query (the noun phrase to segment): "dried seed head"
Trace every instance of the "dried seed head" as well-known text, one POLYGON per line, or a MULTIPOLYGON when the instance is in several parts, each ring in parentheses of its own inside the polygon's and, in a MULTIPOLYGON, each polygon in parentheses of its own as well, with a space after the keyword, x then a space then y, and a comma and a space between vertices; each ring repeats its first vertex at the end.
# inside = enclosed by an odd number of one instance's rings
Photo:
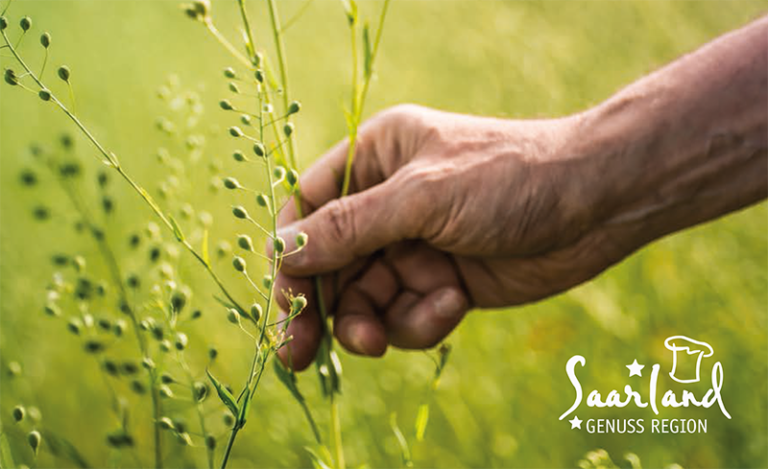
POLYGON ((306 299, 303 295, 299 295, 299 296, 294 297, 292 303, 292 313, 297 313, 301 311, 305 308, 307 304, 307 300, 306 299))
POLYGON ((233 156, 233 159, 238 162, 243 162, 247 161, 247 159, 245 155, 240 151, 235 151, 232 156, 233 156))
POLYGON ((238 311, 233 308, 229 309, 227 318, 229 322, 236 325, 240 325, 241 323, 240 315, 238 311))
POLYGON ((293 169, 290 169, 286 174, 286 179, 288 183, 292 186, 295 186, 298 182, 299 176, 297 171, 293 169))
POLYGON ((158 421, 159 427, 165 430, 174 430, 174 427, 175 428, 171 419, 167 417, 163 417, 158 421))
POLYGON ((15 421, 18 422, 22 421, 24 419, 26 412, 23 406, 19 405, 18 405, 14 407, 12 411, 12 415, 15 421))
POLYGON ((50 91, 46 89, 41 89, 38 93, 39 98, 44 101, 50 101, 50 100, 52 96, 50 91))
POLYGON ((66 82, 68 82, 70 78, 71 74, 70 70, 66 65, 62 65, 64 66, 59 67, 58 72, 57 72, 60 79, 66 82))
POLYGON ((253 151, 257 156, 261 157, 265 156, 266 152, 265 146, 261 143, 255 143, 253 147, 253 151))
POLYGON ((235 79, 236 77, 236 73, 234 69, 230 67, 224 69, 223 73, 225 77, 231 79, 235 79))
POLYGON ((239 235, 238 234, 237 242, 239 247, 244 250, 249 251, 253 251, 254 249, 252 240, 250 236, 243 234, 239 235))
POLYGON ((296 237, 295 241, 298 248, 302 248, 307 245, 308 240, 308 236, 305 232, 300 232, 296 237))
POLYGON ((24 32, 28 31, 30 29, 32 25, 32 21, 30 17, 26 16, 20 20, 20 26, 24 32))
POLYGON ((276 237, 273 242, 274 249, 276 253, 281 254, 285 251, 286 245, 284 239, 280 237, 276 237))
POLYGON ((27 441, 29 445, 33 451, 35 455, 37 454, 42 440, 41 434, 35 430, 30 432, 27 436, 27 441))
POLYGON ((292 101, 294 102, 291 102, 287 110, 287 114, 290 115, 295 114, 299 112, 301 108, 301 104, 297 101, 292 101))
POLYGON ((262 283, 265 289, 269 290, 272 284, 273 280, 272 276, 270 275, 265 275, 262 280, 262 283))
POLYGON ((223 179, 223 183, 226 188, 231 190, 243 188, 240 184, 235 178, 231 177, 227 177, 223 179))
POLYGON ((254 320, 258 322, 261 318, 263 314, 263 310, 260 304, 256 303, 255 303, 251 306, 250 310, 251 316, 252 316, 254 320))
POLYGON ((220 107, 224 110, 229 111, 234 110, 234 108, 229 100, 224 99, 219 102, 220 107))
POLYGON ((235 206, 232 211, 234 216, 237 218, 241 219, 245 219, 249 218, 247 211, 241 206, 235 206))
POLYGON ((50 46, 51 42, 51 35, 47 32, 46 32, 42 34, 40 38, 40 42, 43 47, 47 49, 50 46))
POLYGON ((188 343, 188 339, 187 335, 179 331, 176 335, 175 345, 176 349, 181 351, 185 349, 188 343))
POLYGON ((263 70, 259 69, 257 69, 254 75, 256 79, 259 83, 263 83, 265 78, 265 76, 263 70))
POLYGON ((246 263, 245 261, 242 257, 236 256, 233 259, 233 265, 235 269, 239 272, 245 272, 246 270, 246 263))
POLYGON ((263 193, 258 193, 256 196, 256 201, 259 206, 263 207, 267 207, 269 206, 269 202, 267 196, 263 193))
POLYGON ((286 123, 283 128, 283 131, 287 138, 288 137, 289 137, 294 133, 295 127, 293 123, 286 123))
POLYGON ((19 81, 17 76, 13 69, 6 69, 5 71, 4 78, 6 82, 10 85, 14 86, 19 84, 19 81))

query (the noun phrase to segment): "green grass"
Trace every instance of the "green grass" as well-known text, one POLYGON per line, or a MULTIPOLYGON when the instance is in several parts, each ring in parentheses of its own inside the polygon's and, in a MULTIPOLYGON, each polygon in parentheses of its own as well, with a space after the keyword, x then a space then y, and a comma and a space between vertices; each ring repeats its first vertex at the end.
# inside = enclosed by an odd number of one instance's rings
MULTIPOLYGON (((617 459, 628 450, 638 454, 647 468, 677 463, 685 467, 764 467, 768 462, 768 341, 767 209, 766 203, 656 243, 594 281, 571 292, 532 306, 471 314, 450 341, 455 348, 434 400, 425 441, 411 448, 416 467, 571 467, 590 449, 605 448, 617 459), (642 363, 668 363, 662 340, 675 333, 709 341, 725 370, 724 400, 733 419, 728 421, 715 410, 665 410, 664 418, 709 418, 707 435, 590 435, 556 419, 572 402, 572 390, 564 374, 566 359, 577 353, 588 357, 583 382, 588 389, 621 389, 626 381, 625 366, 635 358, 642 363)), ((766 1, 445 1, 393 2, 365 114, 405 101, 461 112, 523 118, 565 115, 595 104, 639 76, 758 16, 768 5, 766 1)), ((36 98, 3 84, 0 93, 0 306, 3 369, 13 359, 23 364, 23 379, 0 379, 0 415, 17 460, 31 463, 31 454, 9 415, 16 404, 39 406, 45 427, 70 439, 93 466, 116 460, 104 440, 117 425, 97 366, 61 322, 43 315, 44 289, 54 270, 48 259, 53 252, 78 252, 95 259, 95 248, 66 228, 72 221, 60 190, 49 180, 32 192, 19 186, 18 171, 33 164, 27 149, 30 141, 52 146, 60 133, 72 129, 64 117, 36 98), (43 224, 33 221, 30 209, 42 201, 52 206, 55 218, 43 224)), ((37 35, 45 29, 54 36, 49 66, 70 65, 80 114, 135 177, 153 191, 159 178, 154 152, 165 141, 154 129, 154 119, 165 112, 154 92, 169 74, 176 74, 184 86, 198 88, 206 108, 204 128, 214 127, 204 159, 218 161, 242 182, 259 178, 241 174, 228 156, 236 146, 223 130, 232 122, 215 104, 228 94, 220 70, 234 63, 200 27, 184 17, 175 2, 17 1, 9 12, 30 15, 36 23, 27 46, 35 58, 37 35)), ((344 440, 350 466, 392 467, 400 464, 399 450, 388 419, 396 411, 406 436, 413 439, 413 422, 434 368, 426 354, 391 351, 380 361, 342 355, 345 379, 341 405, 344 440)), ((341 103, 348 98, 348 33, 342 8, 336 1, 316 0, 286 37, 293 97, 302 100, 303 110, 296 120, 303 168, 346 133, 341 103)), ((313 440, 299 407, 270 372, 259 393, 250 420, 233 454, 232 467, 308 466, 304 447, 313 440)), ((225 312, 209 297, 214 288, 184 252, 178 266, 206 316, 191 330, 189 358, 196 370, 204 369, 208 344, 220 348, 217 377, 236 383, 249 367, 250 344, 225 319, 225 312)), ((119 209, 107 233, 128 256, 127 233, 142 229, 152 214, 128 188, 114 183, 111 192, 119 209)), ((200 190, 191 197, 194 208, 214 213, 213 243, 243 229, 228 213, 233 198, 200 190)), ((323 429, 327 427, 327 413, 312 372, 299 379, 323 429)), ((125 391, 134 424, 149 431, 147 400, 125 391)), ((650 418, 650 412, 631 410, 580 410, 580 418, 650 418)), ((204 448, 182 450, 168 437, 167 444, 181 465, 203 465, 204 448)), ((219 25, 239 25, 235 1, 213 3, 219 25)), ((97 169, 86 141, 75 140, 91 177, 97 169)), ((150 464, 149 432, 137 436, 141 464, 150 464)), ((47 453, 44 440, 38 466, 72 465, 47 453)), ((203 162, 189 176, 204 189, 210 176, 203 162)), ((263 25, 267 12, 262 2, 253 2, 252 14, 263 25)), ((143 272, 147 261, 131 258, 125 270, 143 272)), ((270 32, 263 28, 256 31, 257 43, 272 45, 270 32)), ((217 267, 227 280, 236 279, 226 259, 217 267)), ((360 6, 370 18, 381 4, 367 1, 360 6)), ((283 7, 285 18, 301 4, 288 0, 283 7)), ((224 429, 216 413, 209 418, 218 431, 224 429)), ((236 41, 239 31, 222 27, 223 32, 236 41)), ((128 452, 121 464, 136 464, 128 452)))

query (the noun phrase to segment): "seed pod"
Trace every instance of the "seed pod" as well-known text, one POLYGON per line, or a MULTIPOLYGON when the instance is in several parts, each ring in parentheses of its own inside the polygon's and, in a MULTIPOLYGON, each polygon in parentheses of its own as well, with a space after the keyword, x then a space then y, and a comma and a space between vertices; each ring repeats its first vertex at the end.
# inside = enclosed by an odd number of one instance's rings
POLYGON ((128 376, 137 374, 139 370, 139 369, 135 362, 129 361, 124 361, 121 366, 121 370, 123 374, 128 376))
POLYGON ((103 361, 103 367, 105 371, 106 372, 111 376, 117 376, 119 372, 119 369, 117 365, 114 361, 107 359, 103 361))
POLYGON ((235 109, 234 108, 229 100, 224 99, 219 102, 220 108, 227 111, 231 111, 235 109))
POLYGON ((222 258, 226 256, 230 253, 232 249, 230 244, 226 241, 223 241, 219 242, 216 249, 218 258, 222 258))
POLYGON ((233 159, 238 162, 243 162, 247 161, 247 159, 244 154, 240 151, 235 151, 233 154, 233 159))
POLYGON ((211 434, 207 434, 205 437, 205 443, 207 448, 213 451, 216 447, 217 442, 215 437, 211 434))
POLYGON ((285 168, 281 166, 278 166, 274 168, 273 173, 274 178, 279 181, 285 178, 286 174, 285 168))
POLYGON ((223 422, 227 427, 231 427, 235 422, 234 416, 228 411, 225 411, 223 414, 222 419, 223 417, 223 422))
POLYGON ((50 302, 45 305, 44 310, 46 314, 53 317, 57 317, 61 315, 61 312, 59 308, 55 303, 50 302))
POLYGON ((195 396, 198 402, 203 402, 209 393, 209 389, 207 384, 203 382, 198 381, 193 383, 193 388, 195 396))
POLYGON ((211 347, 210 349, 209 347, 208 355, 210 360, 214 360, 217 358, 218 354, 218 350, 215 348, 211 347))
POLYGON ((264 145, 261 143, 255 143, 253 147, 254 152, 257 156, 261 157, 265 156, 266 152, 264 145))
POLYGON ((265 289, 269 290, 272 284, 273 280, 272 276, 270 275, 265 275, 262 280, 262 283, 265 289))
POLYGON ((291 102, 288 108, 287 113, 289 115, 295 114, 299 112, 301 108, 301 104, 297 101, 292 101, 294 102, 291 102))
POLYGON ((50 91, 46 89, 41 89, 38 93, 39 98, 44 101, 50 101, 51 97, 52 96, 50 91))
POLYGON ((33 451, 36 456, 42 441, 41 434, 35 430, 30 432, 27 436, 27 440, 29 445, 33 451))
POLYGON ((239 272, 245 272, 246 270, 246 263, 245 261, 242 257, 236 256, 233 259, 233 267, 239 272))
POLYGON ((0 16, 0 30, 4 30, 7 29, 8 25, 8 22, 5 16, 0 16))
POLYGON ((185 288, 181 288, 183 289, 178 289, 173 292, 171 299, 171 304, 174 309, 177 313, 182 310, 186 304, 188 299, 188 295, 185 288))
POLYGON ((113 327, 113 333, 114 333, 116 337, 122 337, 127 327, 127 324, 125 320, 120 319, 116 321, 113 327))
POLYGON ((295 241, 298 248, 302 248, 307 245, 308 240, 308 236, 305 232, 300 232, 296 237, 295 241))
POLYGON ((66 82, 68 82, 70 78, 71 73, 69 68, 65 65, 64 65, 60 67, 59 66, 58 72, 57 72, 60 79, 66 82))
POLYGON ((181 351, 185 349, 188 343, 188 339, 187 335, 179 331, 176 335, 175 345, 176 349, 181 351))
POLYGON ((130 386, 132 390, 133 391, 137 394, 142 394, 146 393, 146 387, 143 382, 142 382, 138 380, 133 380, 130 386))
POLYGON ((253 251, 254 249, 252 240, 250 236, 243 234, 239 235, 238 236, 237 242, 240 248, 247 251, 253 251))
POLYGON ((160 385, 158 391, 159 389, 159 393, 162 398, 170 399, 174 397, 174 394, 170 387, 166 385, 160 385))
POLYGON ((263 207, 267 207, 269 206, 269 202, 266 195, 263 193, 258 193, 256 196, 256 201, 259 206, 263 207))
POLYGON ((86 261, 84 257, 79 255, 76 255, 72 260, 73 267, 74 267, 76 272, 81 273, 85 271, 86 267, 86 261))
POLYGON ((256 303, 255 303, 251 306, 250 310, 251 316, 252 316, 254 320, 258 322, 261 318, 263 314, 263 310, 260 304, 256 303))
POLYGON ((171 351, 172 346, 169 340, 165 339, 167 340, 162 340, 159 345, 161 351, 166 352, 166 353, 171 351))
POLYGON ((281 254, 285 251, 286 245, 284 240, 280 237, 276 237, 273 242, 273 246, 276 253, 281 254))
POLYGON ((252 120, 251 116, 244 114, 242 114, 240 119, 243 124, 247 126, 251 126, 252 124, 252 120))
POLYGON ((234 69, 230 67, 226 68, 225 68, 223 72, 225 77, 231 79, 237 78, 236 77, 236 73, 234 69))
POLYGON ((4 76, 6 83, 13 86, 20 84, 17 76, 13 69, 6 69, 5 72, 4 76))
POLYGON ((169 373, 165 372, 161 374, 160 378, 162 383, 165 384, 171 384, 176 382, 176 381, 169 373))
POLYGON ((140 278, 135 274, 130 274, 127 279, 126 282, 129 287, 133 289, 138 289, 140 286, 140 278))
POLYGON ((40 38, 40 42, 43 47, 47 49, 50 46, 51 42, 51 35, 47 32, 46 32, 42 34, 40 38))
POLYGON ((150 370, 151 370, 155 369, 156 365, 152 359, 148 357, 144 357, 142 361, 142 365, 145 369, 150 370))
POLYGON ((239 88, 238 87, 234 82, 230 82, 229 85, 229 89, 232 93, 239 94, 240 92, 239 88))
POLYGON ((302 295, 293 298, 292 305, 292 311, 293 313, 297 313, 301 311, 306 307, 307 303, 307 302, 306 298, 302 295))
POLYGON ((227 177, 223 179, 223 183, 226 188, 231 190, 238 189, 242 187, 238 181, 235 178, 231 177, 227 177))
POLYGON ((20 26, 24 32, 28 31, 30 29, 32 25, 32 21, 30 17, 26 16, 20 20, 20 26))
POLYGON ((22 370, 21 366, 17 361, 13 361, 8 364, 7 368, 7 372, 8 376, 13 377, 19 376, 21 374, 22 370))
POLYGON ((240 315, 238 311, 233 308, 230 308, 228 312, 228 321, 236 325, 240 325, 241 323, 240 315))
POLYGON ((295 128, 294 124, 289 122, 284 125, 283 130, 283 131, 286 136, 286 137, 290 137, 293 133, 295 129, 295 128))
POLYGON ((79 335, 81 331, 82 327, 82 325, 81 321, 77 318, 73 318, 68 322, 67 326, 68 330, 75 335, 79 335))
POLYGON ((233 215, 237 218, 241 219, 245 219, 249 218, 247 211, 241 206, 236 206, 234 207, 233 208, 233 215))
POLYGON ((288 183, 292 186, 296 186, 298 182, 299 178, 298 172, 296 170, 292 169, 286 173, 286 179, 288 183))
POLYGON ((159 425, 161 429, 168 430, 174 430, 175 427, 174 427, 173 423, 170 418, 166 417, 161 417, 158 422, 159 425))
POLYGON ((259 69, 257 69, 254 75, 256 79, 259 83, 263 83, 265 78, 263 70, 259 69))
POLYGON ((12 411, 12 415, 15 421, 18 422, 22 421, 24 419, 26 412, 23 406, 18 405, 14 407, 12 411))

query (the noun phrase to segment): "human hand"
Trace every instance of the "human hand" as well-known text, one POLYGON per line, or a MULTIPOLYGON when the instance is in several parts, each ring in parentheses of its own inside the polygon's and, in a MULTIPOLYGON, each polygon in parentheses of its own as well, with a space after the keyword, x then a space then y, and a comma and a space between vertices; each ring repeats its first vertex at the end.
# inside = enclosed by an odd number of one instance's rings
POLYGON ((277 288, 307 294, 310 306, 290 325, 292 363, 296 369, 304 369, 314 358, 320 339, 321 330, 311 275, 323 274, 324 300, 334 318, 333 330, 340 343, 353 353, 380 357, 389 345, 404 348, 428 348, 440 342, 461 320, 469 308, 516 305, 544 298, 589 279, 625 255, 622 249, 614 249, 602 230, 592 230, 592 216, 586 209, 584 182, 578 179, 578 159, 567 159, 563 150, 573 136, 572 120, 513 121, 453 114, 405 104, 385 111, 361 126, 349 196, 338 199, 348 146, 346 141, 336 146, 307 170, 300 183, 306 218, 298 221, 293 204, 288 204, 280 218, 280 236, 290 243, 302 230, 310 236, 306 248, 284 260, 277 288))

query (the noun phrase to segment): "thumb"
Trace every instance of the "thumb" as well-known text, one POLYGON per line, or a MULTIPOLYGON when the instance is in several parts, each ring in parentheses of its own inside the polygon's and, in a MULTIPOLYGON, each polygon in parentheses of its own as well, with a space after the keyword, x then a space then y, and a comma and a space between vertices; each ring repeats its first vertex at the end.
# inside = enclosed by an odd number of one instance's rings
POLYGON ((296 237, 303 232, 309 236, 306 246, 294 254, 288 255, 284 258, 282 266, 283 272, 292 276, 308 276, 336 270, 350 263, 357 258, 367 255, 390 244, 416 236, 417 227, 423 217, 422 204, 408 202, 407 198, 390 180, 362 192, 331 201, 307 217, 297 221, 279 230, 278 234, 286 243, 285 253, 290 253, 296 249, 296 237))

